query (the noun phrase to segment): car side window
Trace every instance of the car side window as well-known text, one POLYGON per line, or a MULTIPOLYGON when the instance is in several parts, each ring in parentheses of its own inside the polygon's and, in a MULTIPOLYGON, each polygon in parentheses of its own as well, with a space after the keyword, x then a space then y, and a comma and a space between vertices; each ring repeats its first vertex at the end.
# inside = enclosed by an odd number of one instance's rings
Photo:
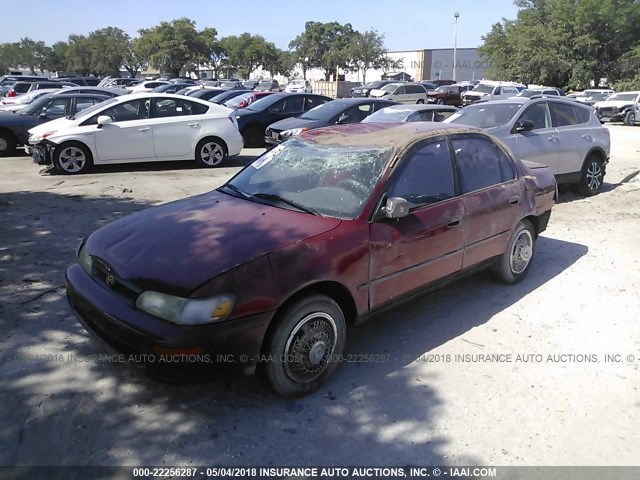
POLYGON ((392 178, 390 187, 387 193, 387 197, 402 197, 412 204, 413 208, 435 203, 455 196, 455 185, 452 162, 447 140, 438 140, 419 145, 407 154, 392 178))
POLYGON ((322 99, 317 97, 307 97, 305 100, 304 110, 305 112, 310 110, 315 107, 324 103, 326 101, 322 99))
POLYGON ((363 104, 352 107, 343 113, 349 114, 349 119, 344 123, 359 123, 372 113, 372 104, 363 104))
POLYGON ((156 118, 179 116, 199 115, 207 112, 207 107, 196 103, 180 99, 175 99, 171 98, 165 99, 155 97, 151 117, 156 118))
POLYGON ((534 126, 534 130, 537 129, 551 128, 551 119, 548 108, 547 102, 540 102, 530 106, 524 111, 519 120, 528 120, 532 122, 534 126))
POLYGON ((590 119, 592 114, 592 110, 587 108, 576 106, 574 106, 578 123, 581 124, 589 122, 590 119))
POLYGON ((406 88, 405 86, 401 86, 397 88, 393 94, 396 95, 400 95, 405 94, 407 93, 406 88))
POLYGON ((555 127, 559 127, 573 125, 579 123, 577 118, 574 106, 572 105, 561 103, 550 103, 549 107, 550 109, 552 124, 555 127))
POLYGON ((298 113, 303 112, 304 98, 302 97, 296 97, 292 98, 286 98, 283 107, 280 111, 280 113, 298 113))
MULTIPOLYGON (((463 193, 471 192, 499 184, 503 182, 503 172, 508 177, 508 169, 505 167, 511 163, 506 158, 504 152, 496 145, 492 142, 486 139, 477 137, 456 138, 452 142, 455 154, 459 167, 461 186, 463 193), (506 159, 507 165, 501 165, 506 159)), ((510 175, 514 178, 513 170, 510 175)))
POLYGON ((64 98, 60 99, 60 98, 51 101, 42 107, 37 113, 37 115, 45 115, 50 117, 61 116, 65 114, 67 102, 67 99, 64 98))
POLYGON ((420 111, 412 113, 408 118, 406 121, 411 122, 432 121, 433 117, 433 113, 430 109, 425 111, 420 111))
POLYGON ((94 105, 103 101, 102 99, 92 98, 78 98, 76 101, 76 111, 79 112, 94 105))
POLYGON ((149 107, 150 103, 149 99, 142 98, 119 104, 97 114, 84 124, 96 124, 98 116, 109 116, 114 123, 126 121, 141 120, 149 118, 149 107))

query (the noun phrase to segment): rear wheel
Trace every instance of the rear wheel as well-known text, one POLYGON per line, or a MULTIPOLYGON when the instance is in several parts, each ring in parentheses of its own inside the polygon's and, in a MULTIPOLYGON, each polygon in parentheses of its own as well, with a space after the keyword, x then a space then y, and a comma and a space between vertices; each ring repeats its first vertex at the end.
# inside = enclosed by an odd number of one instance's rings
POLYGON ((309 393, 321 386, 337 367, 344 348, 346 336, 346 324, 343 313, 335 301, 325 295, 315 294, 300 299, 284 310, 277 320, 274 328, 267 340, 265 352, 268 356, 265 372, 268 380, 274 391, 283 396, 297 396, 309 393))
POLYGON ((0 133, 0 157, 10 156, 14 154, 16 149, 16 141, 12 134, 8 132, 4 131, 0 133))
POLYGON ((205 138, 199 142, 196 148, 196 161, 201 165, 205 167, 214 167, 219 165, 226 157, 226 151, 224 143, 220 139, 213 137, 209 138, 205 138))
POLYGON ((417 104, 424 104, 424 100, 422 99, 418 99, 417 102, 417 104))
POLYGON ((534 254, 535 236, 535 232, 531 223, 527 220, 521 220, 517 225, 513 232, 505 251, 492 267, 493 274, 500 280, 509 284, 513 284, 522 280, 528 273, 534 254))
POLYGON ((438 105, 443 105, 444 103, 445 102, 441 99, 438 99, 437 102, 438 105))
POLYGON ((590 155, 587 159, 583 167, 581 178, 577 186, 578 192, 584 196, 592 196, 597 194, 602 190, 604 175, 604 170, 603 163, 600 158, 594 155, 590 155))
POLYGON ((65 142, 55 148, 53 155, 53 165, 58 172, 64 174, 77 174, 86 172, 92 163, 92 154, 87 146, 78 142, 65 142))
POLYGON ((634 125, 636 121, 636 117, 634 112, 630 111, 625 115, 624 122, 625 125, 632 126, 634 125))
POLYGON ((264 146, 264 136, 263 132, 260 127, 254 125, 246 128, 242 131, 242 135, 244 139, 244 143, 246 147, 251 148, 258 148, 264 146))

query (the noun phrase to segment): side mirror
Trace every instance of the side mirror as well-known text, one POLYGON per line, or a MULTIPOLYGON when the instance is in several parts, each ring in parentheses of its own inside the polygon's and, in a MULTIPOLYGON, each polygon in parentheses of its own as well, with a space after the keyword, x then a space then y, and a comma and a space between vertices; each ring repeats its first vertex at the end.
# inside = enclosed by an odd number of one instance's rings
POLYGON ((532 121, 528 120, 521 120, 515 123, 515 131, 519 133, 521 132, 530 131, 534 129, 534 125, 532 121))
POLYGON ((404 218, 408 215, 409 211, 409 205, 407 200, 401 197, 391 197, 386 200, 386 205, 383 210, 387 218, 398 219, 404 218))
POLYGON ((336 123, 339 124, 343 124, 347 122, 350 118, 350 115, 344 113, 340 115, 336 123))
POLYGON ((272 107, 274 108, 269 109, 269 113, 275 114, 280 113, 280 110, 276 107, 272 107))
POLYGON ((48 117, 46 113, 42 113, 38 115, 38 118, 43 119, 49 118, 48 117))
POLYGON ((104 115, 97 117, 97 121, 98 125, 107 125, 112 123, 112 118, 108 116, 104 115))

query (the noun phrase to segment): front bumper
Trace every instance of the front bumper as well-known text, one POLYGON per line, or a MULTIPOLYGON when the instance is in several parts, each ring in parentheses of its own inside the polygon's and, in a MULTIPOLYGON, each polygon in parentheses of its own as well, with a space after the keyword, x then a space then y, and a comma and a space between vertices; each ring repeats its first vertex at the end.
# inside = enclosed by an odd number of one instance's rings
POLYGON ((66 269, 65 280, 67 299, 77 318, 87 331, 96 336, 112 349, 122 354, 136 357, 135 363, 147 368, 161 368, 178 364, 189 367, 202 366, 236 370, 252 374, 257 364, 263 339, 274 312, 266 312, 256 315, 202 326, 179 326, 152 316, 134 307, 102 285, 95 278, 88 275, 77 263, 66 269), (169 353, 202 347, 202 353, 196 357, 169 353), (144 355, 143 362, 137 359, 144 355))
POLYGON ((29 145, 30 154, 34 163, 41 165, 45 165, 52 166, 52 153, 56 145, 46 140, 43 140, 38 143, 29 145))
POLYGON ((620 111, 616 109, 615 110, 611 109, 596 109, 596 115, 601 122, 619 122, 623 121, 626 113, 625 111, 620 111))

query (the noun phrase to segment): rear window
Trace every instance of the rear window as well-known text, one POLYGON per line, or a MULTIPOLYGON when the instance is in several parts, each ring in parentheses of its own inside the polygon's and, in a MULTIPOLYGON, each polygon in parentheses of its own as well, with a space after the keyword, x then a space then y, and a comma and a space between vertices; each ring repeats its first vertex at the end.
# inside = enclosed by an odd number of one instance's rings
POLYGON ((586 108, 575 106, 574 106, 576 114, 577 119, 580 124, 589 122, 591 115, 591 110, 586 108))

